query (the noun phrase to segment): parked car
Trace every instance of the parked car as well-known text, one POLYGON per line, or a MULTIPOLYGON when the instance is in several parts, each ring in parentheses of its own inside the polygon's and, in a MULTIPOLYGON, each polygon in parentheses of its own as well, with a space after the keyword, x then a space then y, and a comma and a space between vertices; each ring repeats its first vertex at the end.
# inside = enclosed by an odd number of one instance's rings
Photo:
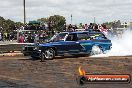
MULTIPOLYGON (((92 32, 82 31, 84 32, 79 31, 77 32, 65 32, 59 33, 53 36, 49 41, 45 43, 37 44, 26 46, 24 47, 27 48, 28 48, 32 46, 31 52, 30 55, 32 58, 41 58, 41 60, 45 60, 45 59, 49 60, 54 59, 55 56, 63 56, 67 54, 72 55, 94 55, 102 53, 104 53, 109 50, 111 49, 112 45, 111 40, 107 39, 103 33, 99 32, 92 32)), ((24 49, 24 53, 29 52, 24 49)))

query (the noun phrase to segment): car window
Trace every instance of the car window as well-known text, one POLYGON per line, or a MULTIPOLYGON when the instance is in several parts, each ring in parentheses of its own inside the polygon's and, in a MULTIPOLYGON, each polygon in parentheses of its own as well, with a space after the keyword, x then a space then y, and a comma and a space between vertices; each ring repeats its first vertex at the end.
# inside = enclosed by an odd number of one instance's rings
POLYGON ((69 34, 66 40, 67 41, 77 41, 77 37, 76 34, 69 34))
POLYGON ((78 40, 90 40, 90 38, 88 34, 89 33, 79 33, 77 34, 78 40))
POLYGON ((63 40, 64 42, 65 36, 69 33, 59 33, 61 34, 57 34, 53 36, 53 37, 49 40, 53 42, 62 41, 63 40))
POLYGON ((100 33, 91 33, 89 34, 91 39, 99 39, 97 40, 103 39, 107 39, 104 34, 100 33))

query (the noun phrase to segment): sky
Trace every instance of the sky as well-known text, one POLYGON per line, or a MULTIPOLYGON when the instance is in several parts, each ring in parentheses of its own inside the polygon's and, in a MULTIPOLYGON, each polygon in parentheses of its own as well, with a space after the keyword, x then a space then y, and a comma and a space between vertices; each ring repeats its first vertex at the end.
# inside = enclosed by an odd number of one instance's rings
MULTIPOLYGON (((86 23, 94 22, 94 16, 95 18, 96 23, 110 22, 111 21, 120 20, 123 22, 132 22, 132 0, 26 0, 26 14, 27 22, 31 20, 36 20, 36 19, 48 17, 54 15, 61 15, 65 17, 68 24, 71 23, 71 13, 72 15, 72 22, 73 24, 86 23)), ((0 16, 5 17, 3 18, 10 19, 15 21, 19 21, 23 22, 23 0, 0 0, 0 16)))

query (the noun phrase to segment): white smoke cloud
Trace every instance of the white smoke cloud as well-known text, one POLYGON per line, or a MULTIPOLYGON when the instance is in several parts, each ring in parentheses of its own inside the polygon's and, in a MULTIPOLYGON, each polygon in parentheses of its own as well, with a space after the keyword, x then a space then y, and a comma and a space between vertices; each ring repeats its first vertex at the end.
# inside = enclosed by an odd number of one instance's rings
POLYGON ((131 43, 132 39, 132 31, 128 30, 126 31, 125 31, 121 37, 122 38, 116 39, 112 39, 112 48, 110 52, 106 54, 109 56, 123 56, 132 55, 132 41, 131 43))
POLYGON ((132 55, 132 41, 131 43, 132 39, 132 31, 128 30, 126 31, 121 35, 123 36, 119 36, 121 37, 111 39, 112 43, 112 48, 108 53, 104 54, 103 54, 92 56, 90 57, 102 57, 117 56, 127 56, 132 55))

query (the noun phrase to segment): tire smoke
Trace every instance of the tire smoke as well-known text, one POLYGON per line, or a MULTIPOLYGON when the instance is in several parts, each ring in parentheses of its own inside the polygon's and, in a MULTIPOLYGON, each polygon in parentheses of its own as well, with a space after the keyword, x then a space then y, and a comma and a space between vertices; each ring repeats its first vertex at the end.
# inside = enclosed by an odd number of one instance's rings
POLYGON ((132 31, 130 30, 125 30, 127 31, 123 31, 125 32, 120 36, 112 38, 110 38, 112 43, 112 48, 108 53, 104 54, 96 55, 91 57, 102 57, 117 56, 131 56, 132 54, 132 31))
POLYGON ((112 43, 112 48, 110 52, 106 54, 109 56, 125 56, 132 55, 132 31, 128 30, 124 31, 124 32, 119 38, 115 38, 111 39, 112 43))

